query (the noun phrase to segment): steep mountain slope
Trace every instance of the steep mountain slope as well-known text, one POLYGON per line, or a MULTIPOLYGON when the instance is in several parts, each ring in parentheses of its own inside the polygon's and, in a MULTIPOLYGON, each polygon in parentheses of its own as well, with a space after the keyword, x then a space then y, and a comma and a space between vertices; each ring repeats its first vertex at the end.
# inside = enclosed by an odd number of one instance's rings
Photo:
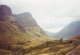
MULTIPOLYGON (((49 41, 47 40, 52 40, 48 38, 48 37, 44 32, 38 25, 34 19, 32 17, 30 13, 25 13, 17 15, 13 15, 11 10, 12 9, 5 5, 0 5, 0 55, 25 55, 25 51, 29 51, 33 50, 34 52, 34 49, 32 49, 37 47, 35 46, 38 46, 45 42, 49 41)), ((27 55, 27 52, 26 53, 27 55)))
POLYGON ((17 44, 22 43, 26 43, 27 42, 29 38, 26 37, 29 36, 24 33, 20 31, 19 27, 16 22, 14 17, 12 15, 11 10, 8 6, 4 5, 0 5, 0 13, 1 11, 0 16, 0 49, 2 47, 6 47, 8 45, 17 44))
POLYGON ((17 21, 17 23, 18 21, 20 25, 24 27, 25 27, 28 26, 26 27, 32 26, 33 27, 34 26, 38 26, 36 21, 34 19, 30 13, 26 12, 27 13, 23 13, 15 16, 17 21))
POLYGON ((37 22, 36 22, 30 13, 26 12, 27 13, 18 14, 20 15, 15 15, 16 20, 18 23, 24 30, 27 34, 33 37, 33 36, 37 38, 38 39, 44 40, 48 40, 48 37, 40 27, 41 26, 38 26, 37 22))
POLYGON ((65 29, 63 29, 58 33, 55 35, 65 38, 69 38, 71 36, 72 37, 73 36, 80 35, 80 21, 77 21, 73 22, 67 26, 65 27, 63 28, 65 29))
POLYGON ((34 42, 43 41, 41 40, 47 41, 48 37, 47 39, 47 36, 43 31, 38 25, 34 19, 32 18, 31 14, 27 13, 26 15, 26 13, 18 15, 13 16, 11 9, 12 8, 7 7, 9 6, 4 5, 0 5, 0 45, 1 47, 7 45, 15 44, 26 43, 32 41, 30 42, 34 42))

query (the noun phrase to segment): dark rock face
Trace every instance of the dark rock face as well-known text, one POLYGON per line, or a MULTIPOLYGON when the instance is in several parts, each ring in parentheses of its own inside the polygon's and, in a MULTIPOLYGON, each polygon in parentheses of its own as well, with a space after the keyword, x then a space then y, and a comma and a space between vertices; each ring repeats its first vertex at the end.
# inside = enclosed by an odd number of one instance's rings
POLYGON ((2 19, 2 17, 7 16, 13 15, 12 14, 11 8, 7 7, 9 6, 4 5, 0 5, 0 19, 2 19))

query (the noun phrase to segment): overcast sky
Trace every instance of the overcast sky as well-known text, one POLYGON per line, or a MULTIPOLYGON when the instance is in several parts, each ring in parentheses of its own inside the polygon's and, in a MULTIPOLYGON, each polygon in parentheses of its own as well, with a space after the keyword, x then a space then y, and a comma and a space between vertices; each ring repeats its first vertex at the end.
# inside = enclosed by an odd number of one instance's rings
POLYGON ((55 33, 59 32, 60 30, 73 21, 79 20, 80 14, 80 0, 0 0, 0 4, 4 4, 10 6, 12 9, 13 13, 17 14, 25 12, 30 12, 36 20, 38 23, 44 30, 49 31, 55 33))

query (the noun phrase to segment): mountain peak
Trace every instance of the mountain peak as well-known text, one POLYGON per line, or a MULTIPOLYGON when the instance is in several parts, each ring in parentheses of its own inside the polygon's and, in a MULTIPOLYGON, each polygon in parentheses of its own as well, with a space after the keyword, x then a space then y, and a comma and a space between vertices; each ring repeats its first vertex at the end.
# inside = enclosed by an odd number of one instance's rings
POLYGON ((12 15, 12 13, 11 8, 6 5, 0 5, 0 21, 4 16, 8 16, 12 15))
POLYGON ((26 12, 18 15, 16 15, 16 19, 18 23, 19 22, 21 26, 25 27, 28 26, 26 27, 33 26, 37 26, 37 22, 35 20, 29 12, 26 12))

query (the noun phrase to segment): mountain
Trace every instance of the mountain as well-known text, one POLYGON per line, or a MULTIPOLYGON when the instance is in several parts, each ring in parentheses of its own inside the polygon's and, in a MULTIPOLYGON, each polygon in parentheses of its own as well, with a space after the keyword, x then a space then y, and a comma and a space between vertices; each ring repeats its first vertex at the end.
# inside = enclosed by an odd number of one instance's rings
POLYGON ((31 50, 31 48, 35 47, 51 39, 49 39, 49 38, 40 27, 34 19, 31 14, 27 12, 28 13, 19 14, 17 15, 12 13, 12 12, 11 8, 5 5, 0 5, 0 55, 26 55, 23 53, 26 49, 27 52, 27 48, 29 50, 31 50))
POLYGON ((27 44, 27 42, 31 43, 35 42, 35 43, 39 41, 42 42, 40 41, 44 42, 42 41, 47 41, 47 39, 48 39, 46 34, 44 32, 38 25, 36 21, 35 21, 30 13, 25 13, 17 15, 13 15, 10 7, 9 7, 5 5, 0 5, 0 48, 5 48, 6 46, 15 45, 23 44, 27 44))
POLYGON ((71 38, 75 36, 79 36, 80 34, 80 21, 76 21, 71 23, 70 24, 63 28, 60 32, 56 33, 53 33, 45 31, 47 35, 51 36, 52 37, 58 38, 62 38, 66 39, 71 38))
POLYGON ((37 23, 29 12, 23 13, 22 14, 19 14, 14 16, 15 17, 17 22, 24 30, 23 31, 26 32, 26 34, 30 35, 30 36, 32 36, 34 40, 34 37, 38 39, 44 40, 45 39, 47 40, 48 39, 48 36, 45 33, 37 23), (35 36, 33 37, 33 36, 35 36))
POLYGON ((3 5, 0 5, 0 19, 3 19, 4 16, 11 16, 12 14, 11 8, 7 6, 3 5))
POLYGON ((24 12, 26 13, 19 14, 15 16, 17 21, 20 25, 24 27, 28 27, 33 26, 31 27, 35 26, 39 26, 38 25, 37 23, 29 12, 24 12))
POLYGON ((11 8, 7 7, 9 6, 4 5, 0 5, 0 48, 6 48, 4 47, 16 44, 23 43, 27 42, 29 38, 27 38, 28 35, 24 34, 26 33, 21 32, 19 26, 15 20, 15 19, 12 14, 11 8))
POLYGON ((80 21, 76 21, 74 22, 73 22, 67 26, 62 29, 58 34, 57 32, 57 35, 65 38, 70 38, 68 37, 73 36, 80 35, 80 21))

